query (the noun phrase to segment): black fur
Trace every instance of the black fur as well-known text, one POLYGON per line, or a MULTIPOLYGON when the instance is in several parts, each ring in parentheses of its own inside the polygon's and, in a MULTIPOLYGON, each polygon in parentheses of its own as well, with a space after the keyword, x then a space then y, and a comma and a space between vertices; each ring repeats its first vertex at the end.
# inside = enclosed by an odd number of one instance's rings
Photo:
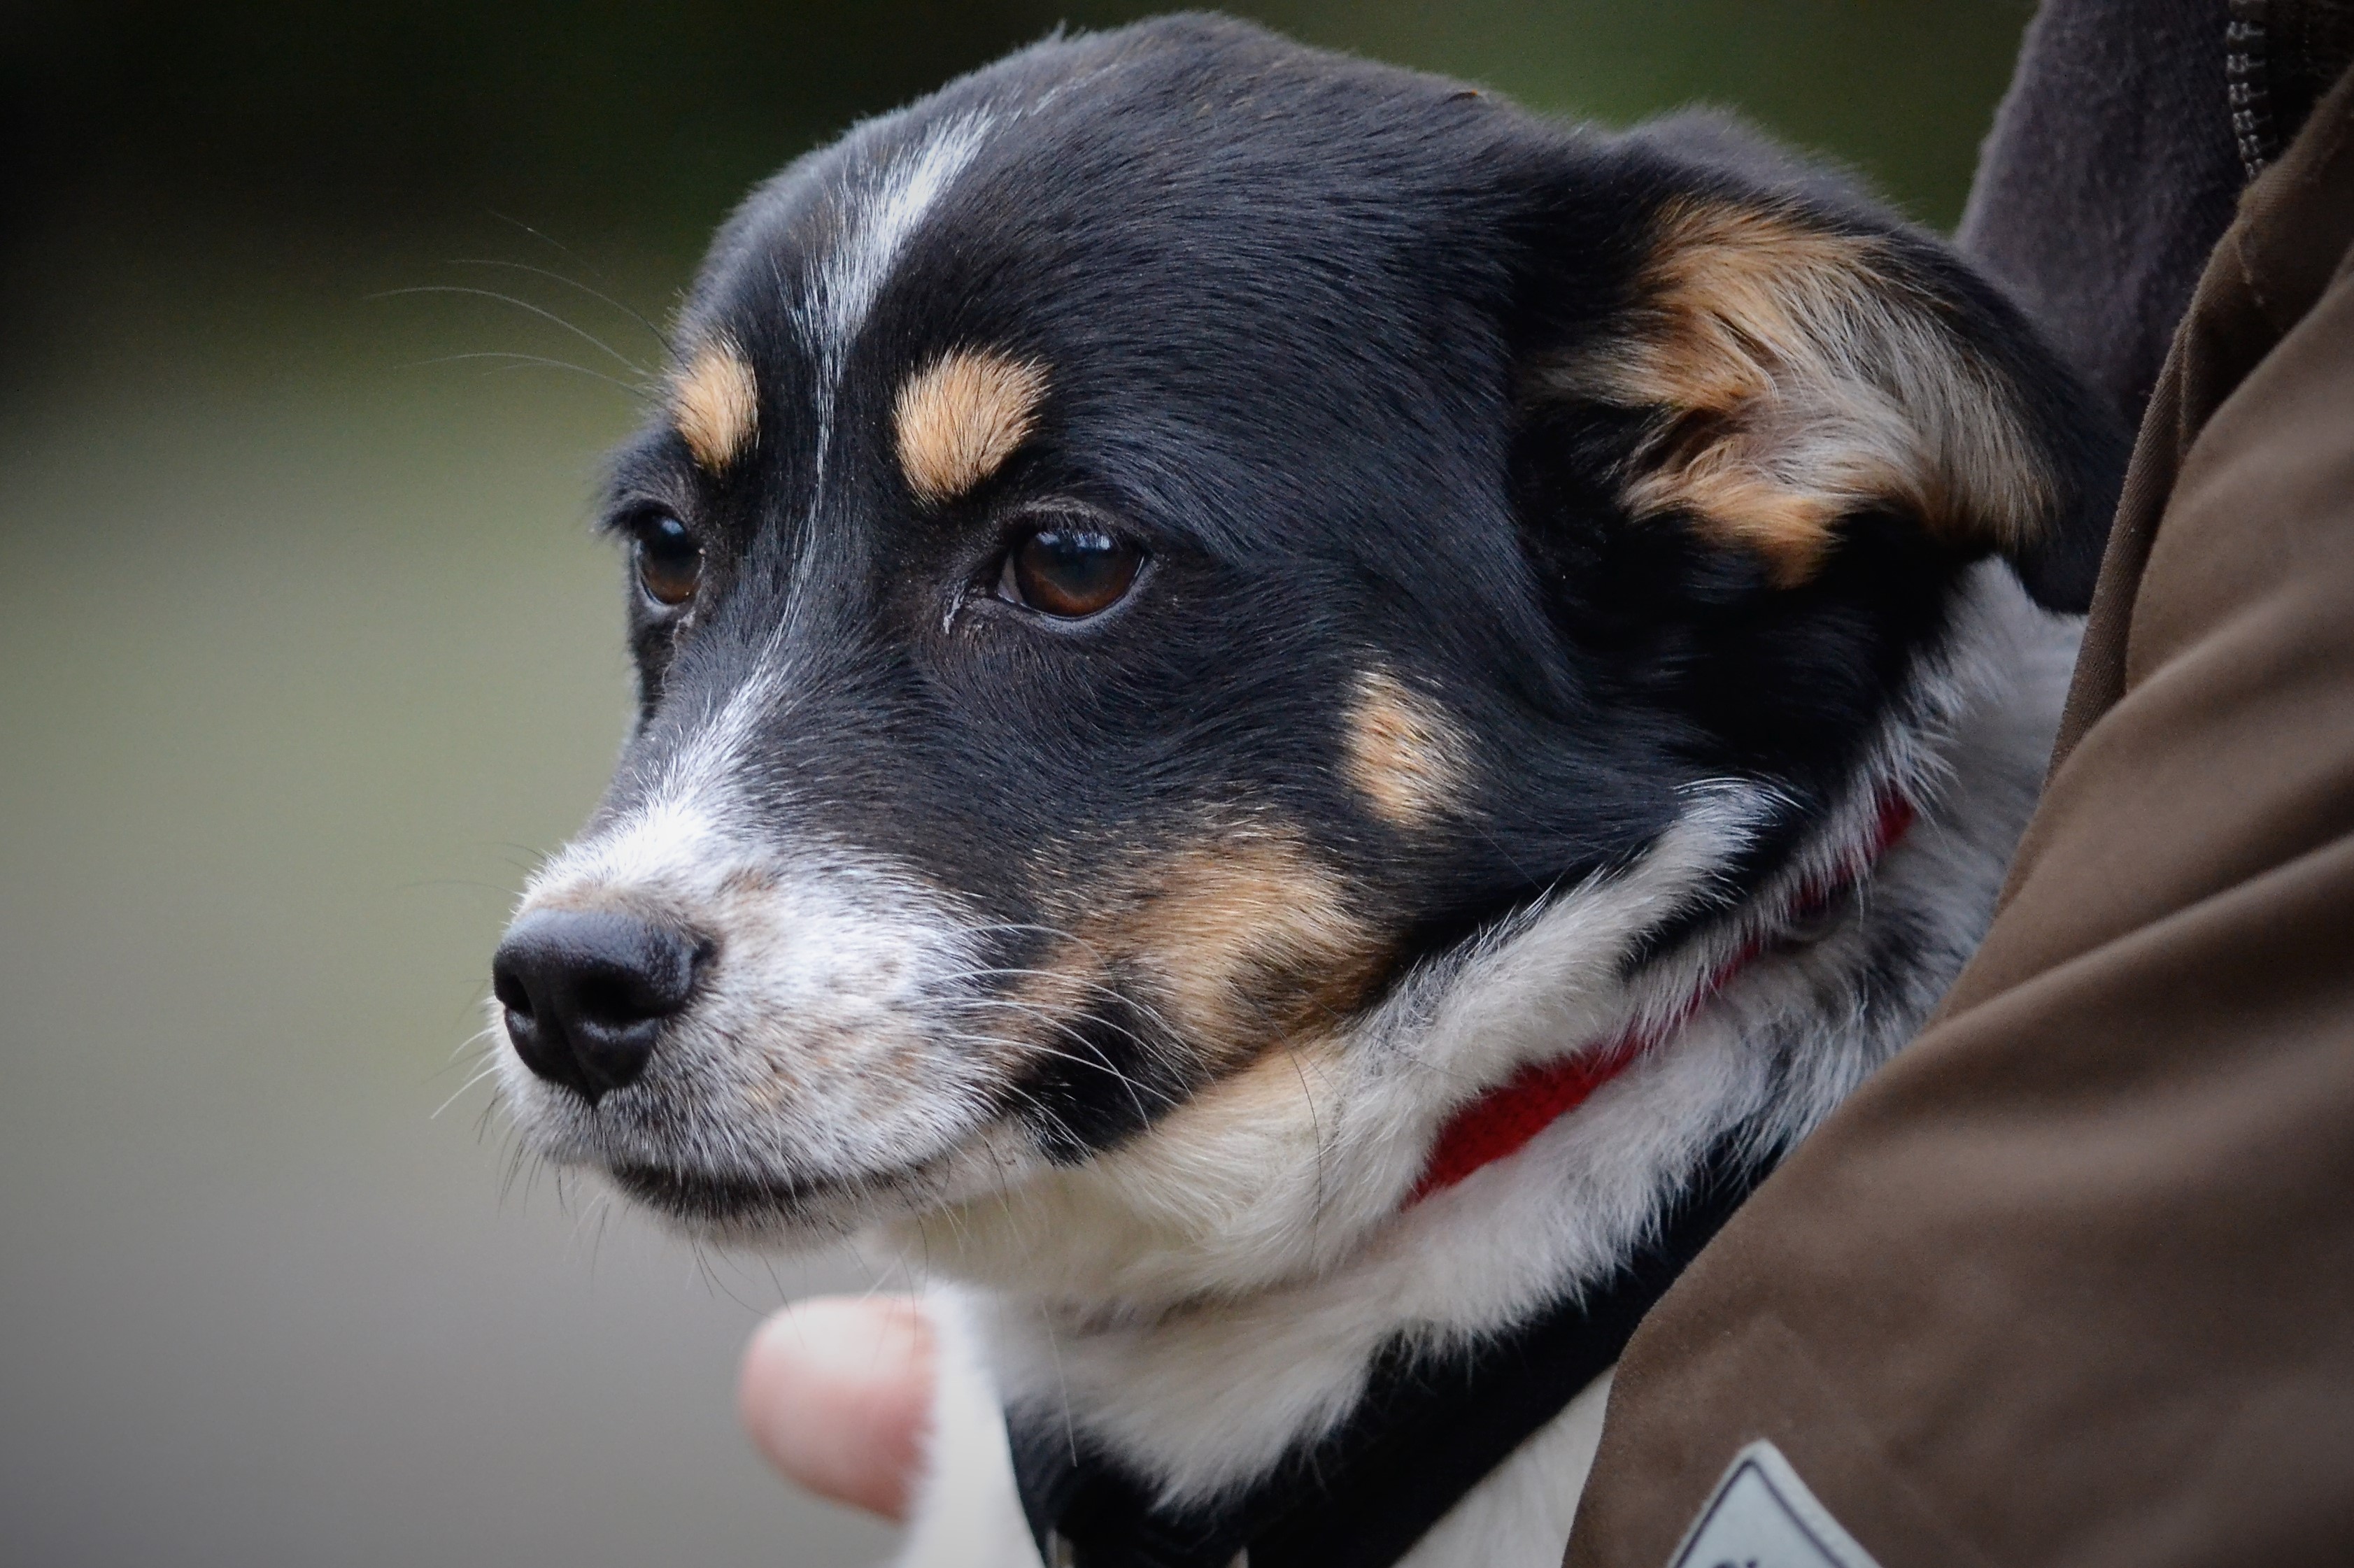
MULTIPOLYGON (((705 546, 706 583, 684 613, 634 601, 642 717, 608 803, 620 811, 762 660, 790 667, 790 689, 764 713, 750 798, 771 832, 830 835, 911 859, 1007 932, 992 959, 1011 971, 1034 963, 1095 890, 1151 858, 1248 828, 1280 827, 1340 877, 1393 973, 1564 882, 1629 863, 1676 818, 1688 785, 1721 776, 1771 781, 1792 810, 1723 882, 1727 901, 1775 871, 1808 823, 1849 794, 1864 746, 1944 630, 1967 558, 1899 514, 1849 517, 1823 569, 1800 587, 1777 588, 1762 562, 1672 518, 1632 521, 1621 494, 1642 421, 1630 412, 1530 395, 1532 366, 1621 330, 1661 204, 1681 196, 1769 205, 1830 230, 1882 236, 1910 290, 2021 406, 2065 492, 2045 538, 2016 563, 2031 589, 2068 598, 2113 486, 2115 440, 2013 310, 1934 240, 1725 128, 1685 123, 1615 137, 1552 125, 1455 83, 1302 49, 1229 21, 1182 17, 1034 48, 801 161, 756 193, 723 230, 682 320, 683 342, 724 331, 758 373, 758 440, 716 478, 662 419, 617 460, 610 510, 619 531, 657 512, 681 517, 705 546), (843 363, 820 474, 821 366, 792 320, 802 260, 834 239, 827 195, 962 113, 994 113, 997 126, 908 237, 843 363), (1033 439, 975 493, 935 506, 911 493, 891 449, 894 396, 934 355, 970 345, 1036 359, 1051 380, 1033 439), (1425 829, 1400 829, 1371 811, 1340 767, 1351 683, 1375 665, 1437 705, 1469 739, 1468 796, 1425 829), (991 595, 999 559, 1029 505, 1081 503, 1150 554, 1136 591, 1092 621, 1055 624, 991 595)), ((1158 999, 1122 980, 1056 1033, 1021 1099, 1053 1158, 1073 1160, 1135 1133, 1207 1070, 1156 1022, 1158 999)), ((1710 916, 1702 908, 1660 929, 1664 944, 1710 916)))

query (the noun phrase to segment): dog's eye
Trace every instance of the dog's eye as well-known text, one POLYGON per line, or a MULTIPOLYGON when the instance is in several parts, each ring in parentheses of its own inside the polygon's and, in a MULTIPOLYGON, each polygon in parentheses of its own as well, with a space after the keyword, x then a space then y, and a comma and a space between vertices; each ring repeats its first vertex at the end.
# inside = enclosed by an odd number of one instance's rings
POLYGON ((999 588, 1000 597, 1053 617, 1074 619, 1093 615, 1119 601, 1133 583, 1145 557, 1141 549, 1103 532, 1081 526, 1055 526, 1036 530, 1019 539, 1006 556, 999 588))
POLYGON ((673 608, 687 602, 698 589, 703 569, 703 551, 684 524, 673 515, 663 514, 652 515, 635 527, 634 565, 640 585, 648 597, 661 606, 673 608))

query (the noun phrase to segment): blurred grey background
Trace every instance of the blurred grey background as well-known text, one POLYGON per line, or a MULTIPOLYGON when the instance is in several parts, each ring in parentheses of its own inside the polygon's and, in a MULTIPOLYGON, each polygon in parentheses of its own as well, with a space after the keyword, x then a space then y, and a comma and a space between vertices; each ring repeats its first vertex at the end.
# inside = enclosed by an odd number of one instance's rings
MULTIPOLYGON (((791 1293, 858 1282, 847 1262, 703 1258, 596 1197, 507 1179, 507 1144, 473 1073, 486 959, 517 882, 594 800, 627 712, 618 565, 585 527, 598 451, 632 424, 665 317, 708 229, 742 189, 801 148, 1055 25, 1109 26, 1141 7, 1004 3, 347 4, 0 4, 0 1563, 12 1565, 859 1564, 888 1549, 883 1529, 789 1493, 748 1452, 731 1414, 734 1359, 757 1317, 791 1293)), ((1547 111, 1619 122, 1696 99, 1727 104, 1854 165, 1924 221, 1950 224, 2029 7, 2022 0, 1558 0, 1246 6, 1308 39, 1479 79, 1547 111)))

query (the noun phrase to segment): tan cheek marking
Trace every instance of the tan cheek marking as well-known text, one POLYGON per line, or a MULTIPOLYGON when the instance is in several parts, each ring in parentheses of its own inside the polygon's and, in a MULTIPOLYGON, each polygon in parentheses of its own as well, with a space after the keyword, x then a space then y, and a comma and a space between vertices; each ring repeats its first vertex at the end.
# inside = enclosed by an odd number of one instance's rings
POLYGON ((924 501, 938 503, 965 493, 995 472, 1032 433, 1036 409, 1048 389, 1044 367, 990 352, 957 351, 945 355, 905 382, 896 402, 896 431, 898 458, 910 488, 924 501))
POLYGON ((1949 542, 2014 548, 2051 513, 2052 483, 2007 400, 1887 270, 1878 240, 1816 231, 1772 212, 1685 200, 1663 213, 1653 254, 1638 281, 1634 332, 1604 348, 1564 361, 1540 378, 1543 390, 1670 412, 1628 493, 1638 515, 1685 512, 1710 536, 1762 556, 1778 586, 1798 586, 1819 570, 1841 518, 1867 507, 1896 507, 1949 542))
POLYGON ((1136 912, 1126 933, 1142 966, 1156 970, 1169 993, 1175 1021, 1208 1046, 1218 1066, 1254 1054, 1274 1041, 1332 1023, 1353 1006, 1383 963, 1385 945, 1350 911, 1340 879, 1299 848, 1281 839, 1219 842, 1177 857, 1161 869, 1160 895, 1136 912))
POLYGON ((1384 671, 1373 670, 1361 676, 1346 723, 1346 776, 1383 819, 1400 828, 1419 828, 1461 804, 1469 775, 1469 748, 1457 726, 1440 706, 1411 691, 1384 671))
POLYGON ((750 447, 757 434, 758 391, 754 373, 739 351, 726 338, 716 336, 702 344, 671 382, 672 421, 697 464, 714 474, 724 471, 750 447))
MULTIPOLYGON (((1049 957, 1019 992, 1022 1001, 1046 1018, 1071 1018, 1100 996, 1101 976, 1116 967, 1144 981, 1145 1000, 1205 1071, 1223 1072, 1273 1046, 1327 1031, 1359 1005, 1389 964, 1390 943, 1352 912, 1339 877, 1283 834, 1256 831, 1226 835, 1150 864, 1115 885, 1091 909, 1062 912, 1076 938, 1049 957)), ((1054 1044, 1051 1025, 1041 1037, 1054 1044)))

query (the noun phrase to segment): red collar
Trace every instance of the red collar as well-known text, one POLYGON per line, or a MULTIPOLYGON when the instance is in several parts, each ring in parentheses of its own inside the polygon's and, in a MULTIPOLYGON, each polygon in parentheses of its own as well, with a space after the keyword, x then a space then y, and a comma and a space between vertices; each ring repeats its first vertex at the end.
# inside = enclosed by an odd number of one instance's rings
MULTIPOLYGON (((1558 1118, 1571 1111, 1642 1055, 1676 1032, 1756 959, 1767 944, 1761 935, 1753 937, 1715 969, 1664 1021, 1649 1029, 1630 1028, 1606 1046, 1531 1065, 1456 1112, 1435 1139, 1423 1173, 1407 1202, 1413 1203, 1459 1182, 1486 1165, 1516 1153, 1558 1118)), ((1860 864, 1853 870, 1804 885, 1793 904, 1795 916, 1819 910, 1902 838, 1915 821, 1916 810, 1905 797, 1891 789, 1882 796, 1872 838, 1860 864)))

